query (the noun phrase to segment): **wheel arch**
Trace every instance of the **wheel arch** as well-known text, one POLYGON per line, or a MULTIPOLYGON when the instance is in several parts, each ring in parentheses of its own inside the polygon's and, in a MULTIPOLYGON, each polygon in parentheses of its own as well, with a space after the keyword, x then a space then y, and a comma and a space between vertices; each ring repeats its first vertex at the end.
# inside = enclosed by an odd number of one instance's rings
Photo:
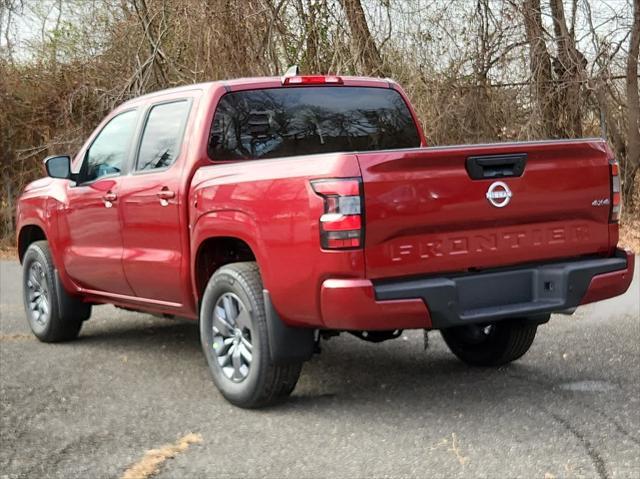
POLYGON ((193 277, 194 291, 197 297, 199 302, 209 279, 217 269, 227 264, 237 262, 254 261, 258 261, 251 245, 245 240, 235 236, 212 236, 203 239, 199 244, 194 256, 193 273, 193 277))
POLYGON ((191 240, 191 266, 192 286, 196 303, 199 304, 202 294, 208 280, 214 271, 225 264, 240 261, 254 261, 258 264, 264 285, 268 284, 267 273, 268 266, 262 255, 262 242, 258 227, 253 216, 238 210, 217 210, 201 215, 192 227, 191 240))
POLYGON ((28 248, 33 242, 48 239, 44 229, 41 225, 33 223, 24 225, 20 228, 18 235, 18 254, 20 263, 22 263, 25 254, 28 248))

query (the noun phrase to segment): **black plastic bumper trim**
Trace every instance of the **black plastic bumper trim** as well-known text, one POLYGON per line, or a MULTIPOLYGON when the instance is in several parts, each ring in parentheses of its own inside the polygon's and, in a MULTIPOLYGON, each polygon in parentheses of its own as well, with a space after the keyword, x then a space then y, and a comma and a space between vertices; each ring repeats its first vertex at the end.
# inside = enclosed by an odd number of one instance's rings
POLYGON ((374 284, 376 300, 423 299, 430 313, 434 330, 468 324, 494 321, 502 319, 538 316, 570 309, 578 306, 594 276, 627 268, 626 256, 619 251, 615 257, 583 259, 559 262, 544 263, 523 267, 447 276, 408 279, 374 284))

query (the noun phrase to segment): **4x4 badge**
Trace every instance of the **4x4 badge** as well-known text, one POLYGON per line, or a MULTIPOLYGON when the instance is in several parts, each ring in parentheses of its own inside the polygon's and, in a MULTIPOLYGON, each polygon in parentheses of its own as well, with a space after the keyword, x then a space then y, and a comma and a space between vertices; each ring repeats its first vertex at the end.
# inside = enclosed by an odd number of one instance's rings
POLYGON ((486 194, 487 200, 495 207, 500 208, 504 207, 508 205, 512 196, 512 193, 507 184, 501 181, 497 181, 491 184, 486 194))

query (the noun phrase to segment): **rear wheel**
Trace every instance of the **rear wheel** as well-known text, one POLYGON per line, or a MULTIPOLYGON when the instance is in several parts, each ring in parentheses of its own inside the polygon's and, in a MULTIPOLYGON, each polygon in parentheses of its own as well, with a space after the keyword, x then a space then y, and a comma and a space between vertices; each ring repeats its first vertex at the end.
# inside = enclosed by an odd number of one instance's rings
POLYGON ((61 285, 51 257, 47 241, 38 241, 31 244, 25 254, 23 262, 23 299, 28 321, 32 331, 39 340, 45 342, 58 342, 72 340, 78 336, 84 320, 88 319, 91 313, 91 306, 68 294, 61 285))
POLYGON ((538 324, 526 323, 513 320, 486 324, 462 326, 441 330, 441 334, 450 350, 462 361, 473 366, 500 366, 516 360, 523 356, 529 349, 535 337, 538 324))
POLYGON ((290 394, 294 389, 300 374, 302 363, 298 362, 290 364, 274 364, 271 359, 261 277, 256 263, 252 262, 228 264, 214 273, 205 289, 200 315, 200 327, 201 343, 215 384, 226 399, 234 405, 245 408, 254 408, 269 405, 290 394))

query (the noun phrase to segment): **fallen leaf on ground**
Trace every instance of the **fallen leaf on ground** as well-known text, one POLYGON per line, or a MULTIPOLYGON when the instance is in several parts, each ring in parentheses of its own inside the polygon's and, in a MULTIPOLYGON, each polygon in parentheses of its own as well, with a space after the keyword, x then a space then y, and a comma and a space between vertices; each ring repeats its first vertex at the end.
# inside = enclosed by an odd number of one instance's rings
POLYGON ((200 434, 189 433, 174 443, 165 445, 159 448, 147 451, 141 460, 129 467, 123 474, 121 479, 146 479, 158 473, 163 463, 168 459, 172 458, 188 449, 191 444, 203 442, 200 434))

